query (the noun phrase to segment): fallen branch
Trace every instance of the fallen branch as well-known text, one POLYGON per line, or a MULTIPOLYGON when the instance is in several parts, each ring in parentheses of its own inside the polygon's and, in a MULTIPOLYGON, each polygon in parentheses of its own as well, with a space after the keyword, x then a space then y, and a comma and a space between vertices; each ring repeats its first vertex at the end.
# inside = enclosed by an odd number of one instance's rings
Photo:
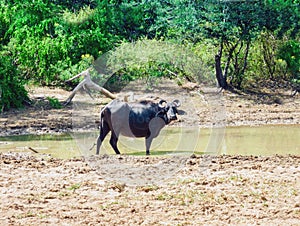
POLYGON ((37 151, 33 148, 31 147, 29 147, 27 148, 35 153, 40 153, 37 151))
POLYGON ((98 91, 104 95, 109 98, 114 99, 116 98, 116 96, 106 89, 98 85, 91 80, 90 74, 89 72, 91 68, 88 68, 88 69, 80 73, 66 81, 67 82, 69 82, 73 80, 82 76, 85 78, 73 89, 73 90, 71 94, 67 99, 65 102, 64 106, 68 105, 72 100, 78 91, 82 88, 92 97, 91 93, 88 91, 91 89, 98 91))

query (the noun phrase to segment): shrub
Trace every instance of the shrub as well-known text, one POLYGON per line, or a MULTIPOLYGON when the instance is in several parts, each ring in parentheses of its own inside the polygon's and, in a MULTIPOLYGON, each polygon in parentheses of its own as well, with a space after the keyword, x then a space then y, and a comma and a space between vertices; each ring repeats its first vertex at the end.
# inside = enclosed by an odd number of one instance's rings
POLYGON ((51 107, 55 109, 61 109, 62 107, 62 105, 57 98, 51 97, 47 97, 47 101, 48 100, 51 107))
MULTIPOLYGON (((115 75, 114 79, 117 80, 129 81, 141 78, 147 78, 150 82, 152 78, 166 77, 176 79, 178 83, 183 82, 180 80, 186 80, 194 82, 199 81, 203 82, 207 81, 211 81, 212 74, 208 73, 207 68, 199 54, 196 55, 190 48, 174 44, 174 43, 158 40, 142 39, 134 43, 129 43, 125 42, 123 43, 113 51, 111 51, 108 57, 107 64, 108 70, 115 75)), ((97 66, 97 60, 96 62, 96 68, 97 66)))
POLYGON ((285 61, 287 66, 287 71, 291 74, 290 79, 294 86, 297 91, 299 91, 300 89, 300 42, 299 42, 295 40, 289 40, 280 47, 278 53, 278 58, 283 60, 285 61))
POLYGON ((3 54, 3 51, 0 60, 0 111, 7 110, 13 107, 17 107, 18 108, 22 106, 23 106, 24 102, 28 102, 29 100, 27 92, 25 88, 24 87, 25 81, 19 75, 19 73, 16 67, 13 63, 13 62, 12 58, 8 55, 3 54))

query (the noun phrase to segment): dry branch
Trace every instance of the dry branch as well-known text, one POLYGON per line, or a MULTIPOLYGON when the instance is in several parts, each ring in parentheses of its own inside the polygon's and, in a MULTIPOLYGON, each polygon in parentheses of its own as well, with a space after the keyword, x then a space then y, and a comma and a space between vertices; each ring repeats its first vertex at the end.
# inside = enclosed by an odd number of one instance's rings
POLYGON ((37 151, 33 148, 31 147, 29 147, 27 148, 35 153, 40 153, 37 151))
POLYGON ((91 68, 88 68, 88 69, 80 73, 66 81, 67 82, 71 81, 82 76, 85 78, 73 89, 73 90, 71 94, 67 99, 64 104, 65 106, 69 104, 72 100, 77 92, 82 88, 86 91, 87 91, 90 96, 92 97, 89 91, 89 89, 92 89, 98 91, 104 95, 109 98, 114 99, 116 98, 116 96, 106 89, 98 85, 91 80, 90 74, 89 72, 91 68))

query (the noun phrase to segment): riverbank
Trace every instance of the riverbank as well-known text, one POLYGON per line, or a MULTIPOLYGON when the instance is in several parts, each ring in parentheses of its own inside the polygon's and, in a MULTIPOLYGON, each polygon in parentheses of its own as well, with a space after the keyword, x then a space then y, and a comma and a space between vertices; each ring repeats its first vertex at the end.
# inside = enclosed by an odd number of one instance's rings
MULTIPOLYGON (((185 113, 180 116, 180 120, 172 125, 181 126, 198 126, 201 128, 210 128, 214 126, 249 126, 289 124, 300 125, 300 95, 291 96, 291 91, 282 89, 268 89, 257 92, 247 93, 238 93, 227 92, 218 93, 213 89, 208 89, 204 87, 197 87, 193 89, 189 89, 185 87, 179 87, 177 84, 170 81, 164 81, 163 85, 161 85, 151 90, 145 90, 145 87, 140 83, 125 87, 118 95, 121 99, 129 93, 133 93, 135 99, 143 97, 159 97, 171 101, 178 98, 182 103, 180 109, 185 113)), ((28 88, 32 104, 21 109, 15 109, 5 112, 0 115, 0 136, 27 134, 36 134, 59 133, 68 132, 79 129, 84 130, 97 128, 97 124, 99 120, 100 109, 111 100, 97 94, 93 94, 95 99, 91 99, 86 93, 76 95, 72 104, 68 106, 57 109, 53 108, 49 102, 49 97, 59 100, 61 103, 68 98, 70 92, 58 88, 52 89, 45 87, 32 87, 28 88)))

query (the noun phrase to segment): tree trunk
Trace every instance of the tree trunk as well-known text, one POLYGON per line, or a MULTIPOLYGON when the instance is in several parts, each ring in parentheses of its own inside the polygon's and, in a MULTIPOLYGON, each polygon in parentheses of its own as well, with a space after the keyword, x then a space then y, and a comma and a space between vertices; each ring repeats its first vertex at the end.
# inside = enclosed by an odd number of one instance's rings
POLYGON ((221 65, 221 56, 219 55, 215 55, 215 64, 216 76, 218 83, 219 87, 221 87, 221 88, 226 90, 228 88, 227 79, 226 81, 226 76, 223 75, 221 65))
POLYGON ((231 85, 238 89, 241 89, 242 83, 244 79, 245 69, 246 71, 247 66, 247 62, 250 46, 251 40, 249 39, 245 41, 241 40, 240 42, 240 46, 238 50, 234 55, 233 59, 234 61, 233 66, 234 64, 234 71, 231 82, 231 85), (246 41, 246 47, 245 44, 244 44, 246 41))

